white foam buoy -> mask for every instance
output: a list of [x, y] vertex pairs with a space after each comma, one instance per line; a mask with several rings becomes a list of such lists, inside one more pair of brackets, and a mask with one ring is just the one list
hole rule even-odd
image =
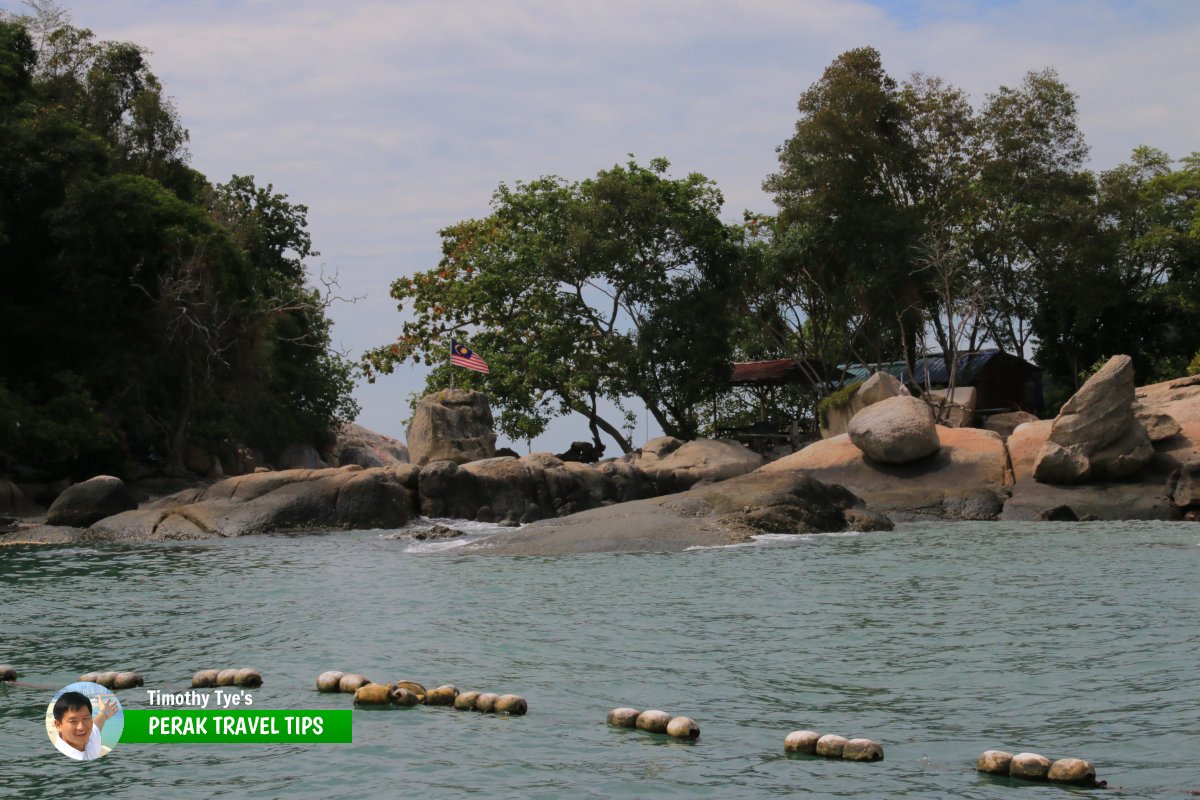
[[610, 711], [607, 716], [607, 724], [612, 726], [628, 728], [635, 728], [636, 724], [637, 718], [641, 712], [639, 710], [627, 707], [620, 707]]
[[1010, 764], [1009, 776], [1030, 780], [1044, 780], [1047, 776], [1052, 762], [1040, 754], [1025, 752], [1014, 755]]
[[317, 676], [316, 683], [316, 687], [319, 692], [327, 693], [340, 691], [339, 684], [345, 673], [338, 671], [326, 671]]
[[834, 758], [841, 758], [846, 744], [849, 740], [842, 736], [835, 734], [827, 734], [819, 738], [815, 746], [815, 752], [817, 755]]
[[843, 747], [842, 756], [843, 760], [862, 762], [873, 762], [883, 760], [884, 755], [882, 746], [876, 741], [865, 738], [854, 738], [847, 741]]
[[218, 672], [216, 685], [222, 687], [236, 685], [238, 670], [230, 668], [231, 669], [223, 669]]
[[1093, 765], [1084, 759], [1074, 758], [1062, 758], [1053, 762], [1048, 770], [1047, 779], [1052, 782], [1079, 785], [1096, 785], [1096, 774]]
[[481, 693], [477, 691], [461, 692], [454, 700], [453, 705], [456, 710], [474, 710], [475, 704]]
[[263, 683], [262, 673], [259, 670], [251, 668], [242, 668], [236, 671], [235, 681], [235, 685], [243, 687], [254, 688], [261, 687]]
[[390, 692], [391, 702], [400, 707], [415, 707], [420, 701], [418, 696], [413, 692], [403, 687], [397, 686], [392, 686]]
[[359, 674], [349, 673], [342, 676], [339, 681], [339, 691], [343, 693], [354, 693], [362, 686], [372, 682], [365, 677]]
[[978, 756], [976, 767], [977, 771], [989, 774], [1008, 775], [1013, 757], [1013, 753], [997, 750], [986, 750]]
[[455, 698], [459, 695], [459, 691], [454, 685], [442, 685], [428, 692], [425, 696], [425, 704], [432, 706], [448, 706], [453, 705]]
[[366, 684], [359, 687], [355, 692], [353, 699], [354, 705], [383, 706], [392, 704], [392, 687], [385, 684]]
[[488, 692], [480, 694], [476, 699], [475, 703], [474, 710], [484, 713], [491, 713], [495, 710], [495, 706], [500, 697], [498, 694]]
[[821, 738], [821, 734], [810, 730], [800, 730], [790, 733], [785, 739], [784, 746], [785, 752], [789, 752], [811, 754], [815, 754], [817, 742]]
[[697, 723], [689, 717], [683, 716], [676, 716], [670, 720], [666, 728], [666, 733], [673, 737], [683, 739], [695, 739], [699, 737], [700, 733], [700, 729]]
[[665, 712], [660, 710], [652, 709], [641, 712], [636, 719], [636, 729], [654, 733], [665, 733], [668, 726], [671, 720], [671, 716]]
[[528, 704], [524, 697], [517, 694], [506, 694], [499, 697], [496, 702], [493, 709], [495, 713], [502, 713], [514, 716], [526, 715], [528, 708]]
[[9, 665], [0, 665], [0, 682], [9, 682], [16, 681], [18, 677], [16, 669]]

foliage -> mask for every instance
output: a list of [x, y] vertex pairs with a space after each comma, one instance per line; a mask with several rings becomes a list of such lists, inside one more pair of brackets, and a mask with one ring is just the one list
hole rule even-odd
[[[351, 365], [331, 350], [325, 295], [306, 286], [305, 258], [315, 256], [306, 229], [305, 208], [244, 176], [214, 186], [187, 165], [187, 134], [138, 45], [97, 41], [91, 31], [70, 26], [63, 11], [39, 1], [36, 17], [0, 21], [0, 186], [0, 312], [13, 335], [0, 370], [26, 434], [8, 437], [0, 446], [16, 461], [78, 471], [99, 459], [158, 454], [177, 472], [190, 442], [210, 445], [229, 437], [263, 448], [309, 437], [336, 418], [353, 416]], [[65, 404], [61, 424], [50, 428], [40, 404]]]
[[[727, 377], [732, 284], [738, 253], [732, 232], [718, 220], [722, 197], [713, 184], [698, 173], [677, 180], [666, 176], [667, 161], [656, 158], [646, 167], [633, 160], [576, 183], [553, 177], [497, 188], [488, 218], [462, 221], [441, 231], [444, 255], [437, 268], [395, 281], [391, 293], [411, 315], [396, 343], [378, 348], [363, 356], [369, 376], [390, 372], [405, 359], [430, 365], [446, 360], [451, 337], [465, 339], [489, 361], [489, 376], [457, 370], [455, 377], [464, 388], [486, 388], [499, 410], [500, 430], [516, 440], [538, 435], [552, 417], [574, 410], [588, 419], [596, 445], [602, 430], [626, 452], [631, 447], [619, 424], [601, 413], [601, 399], [619, 405], [624, 397], [638, 396], [668, 434], [691, 438], [700, 427], [699, 408]], [[448, 386], [452, 368], [444, 365], [429, 375], [429, 391]]]
[[828, 427], [828, 413], [833, 410], [843, 409], [849, 406], [856, 391], [865, 381], [859, 380], [847, 384], [832, 392], [822, 399], [818, 406], [820, 424], [824, 427]]

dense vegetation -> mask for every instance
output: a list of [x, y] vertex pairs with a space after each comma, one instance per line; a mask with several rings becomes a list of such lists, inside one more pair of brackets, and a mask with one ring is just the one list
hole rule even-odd
[[33, 17], [0, 19], [0, 315], [6, 331], [4, 357], [0, 361], [0, 462], [0, 472], [24, 468], [26, 476], [90, 475], [98, 470], [119, 471], [134, 458], [159, 458], [167, 472], [180, 472], [189, 444], [215, 452], [228, 439], [266, 450], [291, 441], [307, 441], [336, 418], [353, 416], [351, 365], [332, 351], [323, 295], [306, 285], [305, 259], [316, 254], [306, 229], [306, 208], [245, 176], [216, 185], [188, 166], [187, 133], [137, 44], [98, 41], [89, 30], [73, 27], [55, 7], [37, 2]]
[[720, 193], [703, 175], [670, 180], [664, 160], [614, 167], [578, 184], [551, 177], [498, 189], [490, 216], [446, 228], [439, 266], [393, 284], [392, 294], [411, 315], [398, 340], [363, 356], [371, 376], [407, 360], [441, 365], [429, 376], [428, 389], [442, 388], [452, 379], [445, 363], [450, 336], [467, 340], [493, 364], [491, 377], [458, 377], [464, 383], [485, 386], [500, 408], [503, 431], [515, 439], [537, 435], [553, 415], [575, 410], [589, 418], [597, 445], [601, 429], [627, 450], [629, 438], [597, 412], [597, 399], [641, 398], [667, 433], [691, 436], [701, 427], [700, 405], [716, 402], [728, 360], [801, 356], [814, 365], [913, 359], [920, 349], [942, 352], [953, 372], [954, 354], [991, 346], [1036, 361], [1064, 399], [1095, 362], [1117, 352], [1133, 355], [1142, 382], [1183, 374], [1198, 354], [1192, 330], [1200, 319], [1200, 154], [1177, 161], [1154, 149], [1138, 147], [1128, 163], [1097, 175], [1083, 168], [1089, 150], [1078, 126], [1075, 96], [1051, 69], [1028, 73], [1016, 87], [1002, 86], [975, 109], [963, 91], [936, 77], [915, 75], [900, 83], [885, 72], [877, 51], [865, 47], [841, 54], [800, 97], [795, 132], [779, 149], [779, 170], [763, 183], [777, 205], [776, 214], [747, 213], [742, 225], [719, 225]]

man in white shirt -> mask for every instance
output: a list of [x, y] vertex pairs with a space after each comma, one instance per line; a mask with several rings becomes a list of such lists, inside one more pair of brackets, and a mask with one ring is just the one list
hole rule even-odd
[[55, 747], [66, 756], [75, 760], [88, 761], [101, 757], [101, 730], [106, 721], [117, 713], [115, 698], [96, 697], [99, 712], [93, 718], [93, 706], [88, 697], [78, 691], [65, 692], [56, 700], [53, 711], [54, 724], [59, 737], [55, 740]]

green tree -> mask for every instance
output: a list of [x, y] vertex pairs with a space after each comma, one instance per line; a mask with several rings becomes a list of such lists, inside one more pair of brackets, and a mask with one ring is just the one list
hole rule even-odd
[[[697, 173], [677, 180], [666, 176], [667, 162], [657, 158], [644, 167], [632, 160], [577, 183], [550, 177], [497, 189], [488, 218], [464, 221], [441, 231], [443, 256], [437, 268], [395, 281], [391, 293], [412, 316], [395, 343], [368, 352], [363, 359], [371, 378], [409, 359], [432, 365], [445, 359], [451, 337], [469, 337], [472, 347], [486, 355], [492, 373], [487, 377], [459, 373], [464, 386], [485, 387], [498, 408], [500, 429], [515, 440], [535, 436], [553, 416], [575, 411], [587, 419], [597, 446], [602, 431], [627, 452], [631, 446], [619, 423], [602, 415], [599, 401], [639, 397], [668, 434], [693, 437], [700, 426], [699, 409], [726, 376], [734, 272], [739, 254], [734, 235], [717, 217], [723, 200], [715, 185]], [[443, 366], [429, 376], [430, 391], [448, 385], [451, 368]]]

